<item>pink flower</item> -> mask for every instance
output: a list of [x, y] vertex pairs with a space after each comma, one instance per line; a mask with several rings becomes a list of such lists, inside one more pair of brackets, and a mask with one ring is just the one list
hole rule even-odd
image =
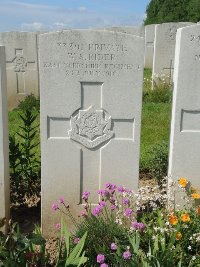
[[97, 193], [103, 197], [105, 197], [109, 195], [109, 191], [107, 190], [98, 190]]
[[64, 204], [64, 197], [60, 197], [59, 202], [59, 203]]
[[99, 205], [103, 208], [104, 207], [106, 206], [106, 202], [104, 201], [100, 201]]
[[73, 242], [74, 244], [78, 244], [80, 240], [79, 236], [78, 238], [77, 236], [76, 238], [74, 238]]
[[86, 216], [87, 218], [87, 213], [84, 209], [80, 214], [80, 216], [85, 218]]
[[118, 188], [118, 192], [119, 192], [123, 193], [125, 190], [123, 186], [119, 186]]
[[105, 188], [106, 188], [110, 189], [112, 185], [109, 181], [108, 183], [105, 184]]
[[101, 267], [110, 267], [105, 263], [104, 263], [99, 266]]
[[130, 202], [128, 198], [124, 198], [123, 201], [124, 206], [125, 205], [129, 205]]
[[59, 208], [57, 203], [53, 203], [51, 207], [52, 209], [52, 210], [56, 211], [58, 208], [59, 210]]
[[82, 198], [83, 199], [86, 201], [88, 200], [90, 193], [91, 192], [86, 191], [84, 193], [83, 191]]
[[117, 186], [114, 184], [110, 183], [106, 183], [105, 185], [105, 189], [106, 188], [112, 191], [116, 189]]
[[123, 253], [123, 257], [125, 260], [129, 260], [131, 257], [132, 256], [129, 250], [128, 250]]
[[110, 197], [110, 203], [115, 204], [116, 199], [114, 197]]
[[142, 232], [145, 230], [146, 226], [144, 223], [140, 223], [136, 221], [131, 223], [131, 227], [136, 230], [138, 230]]
[[92, 210], [92, 214], [96, 217], [100, 214], [102, 208], [100, 207], [102, 206], [98, 206], [96, 207]]
[[115, 251], [116, 249], [117, 251], [117, 245], [115, 243], [111, 243], [111, 250]]
[[112, 204], [110, 208], [112, 209], [110, 210], [114, 210], [118, 207], [116, 205]]
[[104, 263], [105, 259], [105, 256], [102, 254], [98, 254], [97, 257], [97, 263]]
[[124, 213], [124, 217], [125, 216], [129, 218], [132, 214], [133, 213], [132, 209], [128, 208], [127, 208]]
[[61, 226], [60, 222], [59, 224], [58, 222], [55, 227], [57, 229], [55, 230], [60, 230]]

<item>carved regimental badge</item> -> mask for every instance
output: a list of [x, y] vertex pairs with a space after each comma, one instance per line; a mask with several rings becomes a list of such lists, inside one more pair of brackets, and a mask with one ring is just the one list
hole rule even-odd
[[14, 61], [14, 71], [17, 72], [25, 72], [27, 66], [27, 62], [25, 58], [23, 56], [19, 55], [18, 55], [14, 58], [13, 63]]
[[71, 139], [80, 143], [86, 147], [92, 149], [90, 148], [94, 148], [110, 139], [114, 134], [111, 130], [111, 117], [103, 110], [97, 110], [92, 106], [85, 110], [79, 110], [78, 114], [73, 117], [71, 117], [71, 130], [69, 131], [69, 135]]

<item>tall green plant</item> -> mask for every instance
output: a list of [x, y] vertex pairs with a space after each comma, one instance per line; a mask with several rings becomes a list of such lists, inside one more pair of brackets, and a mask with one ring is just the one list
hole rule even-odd
[[11, 184], [11, 200], [21, 202], [25, 195], [29, 196], [33, 194], [40, 195], [40, 161], [37, 159], [36, 150], [39, 144], [35, 142], [38, 126], [36, 123], [37, 114], [34, 114], [32, 111], [26, 110], [22, 113], [19, 113], [20, 123], [21, 121], [20, 131], [16, 133], [16, 135], [10, 137], [10, 146], [9, 144], [10, 151], [9, 156], [10, 162]]

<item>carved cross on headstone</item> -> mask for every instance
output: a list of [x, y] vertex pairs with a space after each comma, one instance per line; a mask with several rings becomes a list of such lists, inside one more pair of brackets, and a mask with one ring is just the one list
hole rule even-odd
[[146, 45], [146, 47], [154, 47], [154, 42], [147, 42]]
[[[82, 202], [81, 196], [84, 191], [90, 188], [91, 192], [95, 192], [104, 185], [101, 184], [101, 172], [100, 168], [101, 164], [101, 155], [103, 148], [108, 145], [109, 140], [113, 138], [116, 140], [133, 141], [134, 137], [134, 119], [124, 119], [112, 118], [110, 113], [103, 109], [103, 83], [97, 82], [81, 82], [81, 105], [80, 109], [74, 112], [70, 118], [62, 118], [48, 117], [48, 139], [67, 139], [75, 145], [81, 146], [81, 163], [80, 178], [81, 182], [80, 195], [80, 205]], [[91, 197], [94, 203], [98, 203], [99, 200], [95, 193]], [[98, 188], [96, 181], [98, 177], [99, 183]], [[123, 129], [126, 129], [126, 137], [123, 130]]]
[[6, 61], [7, 65], [7, 70], [12, 70], [15, 72], [16, 76], [16, 89], [17, 93], [22, 94], [26, 93], [25, 92], [26, 86], [26, 81], [25, 74], [26, 76], [26, 71], [29, 70], [35, 69], [35, 66], [36, 62], [34, 61], [28, 61], [24, 56], [24, 54], [23, 49], [22, 49], [18, 48], [20, 49], [15, 49], [15, 57], [10, 61]]
[[167, 70], [168, 71], [169, 69], [169, 80], [170, 86], [173, 82], [173, 76], [174, 68], [174, 64], [173, 60], [170, 60], [170, 67], [166, 67], [162, 69], [165, 70]]

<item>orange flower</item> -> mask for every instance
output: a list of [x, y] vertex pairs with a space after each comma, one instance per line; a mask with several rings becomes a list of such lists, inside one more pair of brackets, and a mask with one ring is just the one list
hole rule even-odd
[[182, 236], [181, 232], [177, 232], [176, 236], [176, 240], [180, 240], [182, 237]]
[[178, 223], [178, 219], [176, 215], [172, 214], [170, 216], [169, 214], [169, 219], [168, 219], [170, 224], [172, 225], [176, 225]]
[[181, 215], [181, 220], [184, 222], [189, 222], [190, 220], [190, 216], [187, 214], [185, 213]]
[[200, 215], [200, 206], [198, 206], [197, 209], [197, 214]]
[[180, 178], [178, 182], [181, 187], [186, 187], [186, 186], [188, 182], [186, 178]]
[[191, 197], [194, 199], [200, 199], [200, 194], [196, 193], [192, 193], [194, 194], [191, 194]]

